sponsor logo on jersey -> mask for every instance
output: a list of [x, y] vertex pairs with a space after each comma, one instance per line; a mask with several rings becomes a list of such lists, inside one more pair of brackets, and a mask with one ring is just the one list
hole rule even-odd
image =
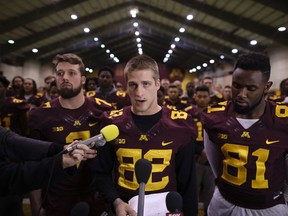
[[172, 141], [166, 142], [162, 141], [162, 146], [166, 146], [172, 144], [174, 142]]
[[274, 144], [280, 142], [280, 140], [270, 140], [266, 139], [266, 143], [267, 145]]
[[53, 127], [52, 130], [54, 132], [60, 132], [64, 130], [64, 127], [63, 126], [59, 126], [57, 127]]
[[116, 139], [115, 142], [117, 144], [126, 144], [126, 139]]
[[90, 128], [91, 127], [92, 127], [98, 123], [99, 122], [93, 122], [88, 124]]
[[228, 134], [218, 133], [217, 137], [220, 139], [226, 139], [224, 140], [228, 139]]

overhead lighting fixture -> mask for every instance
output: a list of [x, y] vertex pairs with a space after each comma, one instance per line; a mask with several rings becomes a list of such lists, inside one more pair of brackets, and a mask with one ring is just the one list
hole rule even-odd
[[110, 53], [110, 50], [108, 49], [107, 48], [106, 53]]
[[214, 61], [216, 60], [212, 59], [209, 61], [211, 65], [212, 64], [216, 62]]
[[286, 31], [286, 27], [282, 26], [278, 28], [278, 32], [279, 31], [281, 32]]
[[185, 28], [181, 27], [179, 30], [180, 33], [184, 33], [185, 32]]
[[32, 50], [33, 53], [38, 53], [38, 49], [34, 48]]
[[172, 44], [169, 46], [173, 49], [177, 46], [174, 44]]
[[220, 59], [224, 59], [224, 55], [220, 55]]
[[201, 66], [198, 66], [196, 67], [198, 71], [199, 70], [201, 69]]
[[207, 63], [203, 63], [202, 65], [203, 67], [207, 67], [209, 65]]
[[170, 54], [174, 53], [173, 52], [173, 50], [169, 49], [168, 52]]
[[136, 40], [138, 43], [141, 42], [141, 38], [136, 38]]
[[179, 37], [175, 37], [174, 41], [177, 42], [181, 41], [180, 40], [180, 38]]
[[257, 41], [255, 40], [251, 40], [250, 43], [252, 45], [256, 45], [257, 43]]
[[70, 19], [76, 20], [78, 18], [76, 14], [72, 14], [70, 17], [72, 18]]
[[136, 18], [138, 12], [139, 12], [137, 8], [132, 9], [130, 11], [130, 15], [131, 13], [132, 18]]
[[105, 48], [105, 44], [101, 44], [101, 48]]
[[143, 47], [142, 46], [142, 44], [138, 43], [137, 46], [139, 48]]
[[192, 14], [188, 14], [190, 15], [187, 15], [186, 19], [187, 17], [187, 20], [192, 20], [193, 19], [193, 15]]
[[238, 49], [234, 48], [234, 50], [233, 48], [231, 52], [235, 54], [238, 53]]
[[89, 33], [90, 31], [90, 29], [86, 27], [85, 26], [84, 31], [85, 33]]
[[13, 40], [8, 40], [9, 45], [10, 44], [14, 44], [16, 42]]
[[139, 31], [135, 31], [135, 35], [138, 36], [140, 35]]
[[168, 61], [168, 58], [164, 58], [163, 63], [164, 61], [164, 63]]
[[94, 41], [98, 41], [99, 40], [98, 37], [94, 37]]
[[111, 53], [110, 56], [110, 58], [114, 58], [115, 56], [115, 55]]
[[92, 73], [93, 71], [93, 69], [89, 69], [89, 73]]
[[136, 22], [134, 22], [133, 25], [134, 27], [138, 27], [139, 24]]

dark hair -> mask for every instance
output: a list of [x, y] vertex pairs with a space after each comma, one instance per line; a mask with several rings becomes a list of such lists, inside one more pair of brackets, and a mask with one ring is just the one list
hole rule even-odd
[[10, 81], [4, 76], [0, 76], [0, 81], [3, 85], [6, 89], [9, 85], [10, 83]]
[[161, 87], [157, 90], [163, 93], [164, 94], [165, 94], [165, 90], [163, 86], [159, 86]]
[[86, 82], [85, 83], [84, 88], [87, 92], [88, 88], [88, 84], [90, 80], [93, 80], [95, 82], [96, 88], [98, 84], [98, 79], [95, 77], [88, 77], [90, 78], [86, 78]]
[[[33, 95], [37, 95], [37, 91], [38, 93], [37, 89], [37, 85], [34, 79], [30, 78], [25, 78], [24, 81], [25, 83], [25, 80], [31, 80], [33, 84], [33, 90], [32, 88], [33, 94]], [[19, 97], [22, 99], [26, 98], [24, 97], [25, 93], [24, 88], [21, 88], [20, 90]]]
[[263, 79], [266, 83], [270, 78], [270, 72], [271, 68], [270, 64], [270, 60], [268, 56], [262, 53], [251, 52], [251, 53], [244, 54], [240, 55], [234, 67], [234, 70], [238, 68], [240, 68], [246, 70], [260, 70], [262, 73]]
[[56, 86], [57, 88], [56, 80], [53, 80], [50, 84], [50, 90], [51, 88], [51, 87]]
[[105, 67], [100, 68], [98, 74], [98, 78], [100, 76], [101, 72], [106, 71], [110, 72], [111, 75], [113, 79], [114, 75], [114, 70], [111, 68], [107, 66], [103, 66]]
[[197, 86], [195, 89], [195, 93], [197, 93], [199, 91], [203, 91], [206, 92], [204, 91], [208, 92], [209, 95], [210, 93], [209, 87], [208, 87], [205, 85], [199, 85], [201, 86]]
[[79, 68], [82, 76], [85, 76], [85, 67], [83, 62], [81, 58], [75, 54], [71, 53], [67, 53], [62, 55], [59, 54], [55, 56], [52, 62], [55, 70], [58, 64], [58, 63], [63, 62], [67, 62], [71, 64], [79, 65]]
[[21, 76], [17, 75], [13, 77], [12, 82], [12, 87], [14, 87], [14, 83], [15, 79], [19, 78], [20, 79], [21, 79], [24, 84], [24, 78]]

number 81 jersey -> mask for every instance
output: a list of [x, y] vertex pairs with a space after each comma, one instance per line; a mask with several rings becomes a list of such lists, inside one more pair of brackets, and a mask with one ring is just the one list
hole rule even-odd
[[[237, 121], [234, 111], [232, 102], [224, 102], [207, 108], [207, 112], [202, 114], [202, 122], [205, 130], [216, 148], [216, 155], [208, 155], [208, 158], [217, 158], [217, 161], [210, 161], [210, 165], [213, 166], [217, 174], [217, 184], [220, 192], [224, 198], [234, 204], [245, 208], [258, 209], [268, 208], [280, 203], [284, 203], [283, 195], [283, 191], [285, 176], [285, 155], [288, 151], [288, 106], [283, 104], [277, 104], [267, 101], [265, 111], [261, 118], [250, 127], [246, 129]], [[205, 146], [208, 151], [213, 146]]]

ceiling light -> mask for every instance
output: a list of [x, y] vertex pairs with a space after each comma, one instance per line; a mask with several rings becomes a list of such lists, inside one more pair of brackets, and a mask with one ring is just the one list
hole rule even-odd
[[215, 60], [211, 59], [209, 62], [212, 64], [215, 63]]
[[201, 69], [201, 66], [199, 66], [195, 67], [199, 70]]
[[32, 50], [33, 53], [38, 53], [38, 49], [34, 48]]
[[140, 48], [142, 47], [142, 44], [138, 43], [140, 44], [137, 44], [137, 47]]
[[208, 66], [207, 63], [203, 63], [202, 65], [203, 67], [207, 67]]
[[99, 39], [96, 37], [94, 37], [94, 41], [98, 41]]
[[138, 49], [139, 56], [140, 55], [144, 54], [143, 53], [143, 50], [142, 49]]
[[69, 17], [71, 17], [71, 19], [76, 20], [78, 18], [77, 15], [73, 14]]
[[134, 22], [133, 25], [134, 27], [138, 27], [139, 24], [136, 22]]
[[163, 63], [164, 61], [164, 63], [168, 61], [168, 58], [164, 58]]
[[175, 40], [177, 42], [181, 41], [180, 40], [180, 38], [179, 37], [175, 37], [174, 41]]
[[278, 28], [278, 31], [282, 32], [286, 30], [286, 27], [282, 26]]
[[93, 69], [89, 69], [89, 73], [92, 73], [93, 71]]
[[238, 54], [238, 49], [234, 48], [233, 50], [232, 48], [232, 53], [236, 54], [237, 52]]
[[173, 50], [169, 49], [171, 50], [168, 50], [168, 53], [171, 54], [173, 53]]
[[13, 40], [8, 40], [9, 45], [10, 44], [14, 44], [16, 42]]
[[220, 55], [220, 59], [224, 59], [224, 55]]
[[106, 53], [110, 53], [110, 50], [108, 49], [107, 48]]
[[165, 55], [167, 59], [168, 58], [170, 57], [170, 54], [167, 54]]
[[135, 35], [138, 36], [139, 36], [140, 32], [139, 34], [139, 31], [135, 31]]
[[257, 43], [257, 41], [255, 40], [251, 40], [250, 43], [252, 45], [256, 45]]
[[174, 44], [172, 44], [169, 46], [173, 49], [177, 46]]
[[85, 26], [84, 31], [85, 33], [89, 33], [90, 31], [90, 29], [86, 27]]
[[196, 72], [197, 70], [198, 69], [194, 68], [193, 67], [192, 72]]
[[114, 58], [114, 54], [111, 53], [110, 56], [110, 58]]
[[119, 61], [120, 60], [116, 57], [114, 57], [113, 60], [118, 63]]
[[138, 43], [141, 42], [141, 38], [136, 38], [136, 40]]
[[188, 19], [186, 20], [192, 20], [193, 19], [193, 15], [189, 14], [189, 16], [188, 14], [186, 18]]
[[185, 32], [185, 28], [181, 27], [179, 30], [180, 33], [184, 33]]
[[88, 73], [89, 69], [88, 66], [87, 68], [86, 66], [85, 71], [87, 71]]
[[137, 8], [133, 8], [135, 9], [131, 9], [130, 12], [131, 15], [134, 19], [136, 17], [138, 12], [139, 12]]
[[105, 48], [105, 45], [103, 44], [101, 44], [101, 48]]

